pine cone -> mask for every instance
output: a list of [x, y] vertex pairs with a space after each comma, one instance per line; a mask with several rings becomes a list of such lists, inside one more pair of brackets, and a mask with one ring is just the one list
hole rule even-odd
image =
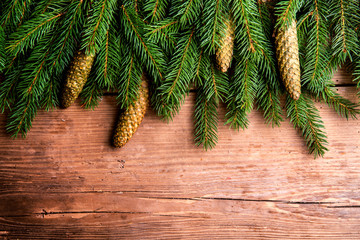
[[231, 20], [228, 20], [225, 22], [226, 26], [225, 34], [221, 40], [221, 47], [216, 50], [216, 59], [219, 70], [223, 72], [227, 72], [228, 68], [230, 67], [233, 54], [234, 40], [234, 29], [233, 24]]
[[66, 108], [70, 106], [77, 98], [81, 92], [86, 82], [91, 70], [92, 65], [94, 61], [95, 55], [88, 55], [83, 51], [78, 51], [75, 55], [73, 60], [69, 68], [66, 78], [65, 83], [62, 94], [61, 101], [63, 107]]
[[147, 79], [143, 73], [142, 79], [142, 83], [139, 89], [139, 95], [137, 100], [131, 105], [121, 114], [114, 134], [113, 143], [115, 147], [123, 147], [131, 138], [141, 123], [147, 110], [148, 104], [149, 93]]
[[298, 100], [300, 96], [301, 92], [300, 71], [299, 55], [297, 34], [296, 25], [295, 19], [286, 30], [278, 30], [275, 41], [276, 43], [276, 51], [280, 73], [286, 89], [290, 95], [294, 100]]

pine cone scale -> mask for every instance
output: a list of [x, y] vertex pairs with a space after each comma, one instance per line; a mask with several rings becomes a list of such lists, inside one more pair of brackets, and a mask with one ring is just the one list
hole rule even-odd
[[61, 100], [62, 106], [65, 108], [69, 107], [78, 97], [82, 90], [86, 82], [91, 70], [95, 57], [94, 55], [86, 55], [84, 51], [80, 51], [76, 53], [68, 71], [63, 90]]
[[220, 48], [217, 49], [216, 54], [216, 61], [219, 69], [223, 72], [227, 72], [231, 64], [232, 59], [233, 55], [234, 41], [234, 31], [233, 24], [231, 20], [227, 20], [225, 24], [226, 24], [226, 27], [225, 34], [222, 39]]
[[138, 99], [133, 104], [129, 106], [127, 110], [120, 115], [118, 123], [114, 133], [113, 143], [115, 147], [122, 147], [129, 141], [140, 125], [145, 115], [149, 102], [148, 97], [149, 99], [149, 94], [147, 85], [147, 81], [143, 75], [142, 85], [140, 86]]
[[286, 88], [291, 97], [295, 100], [299, 99], [301, 92], [300, 68], [299, 57], [298, 43], [296, 25], [295, 19], [288, 28], [284, 30], [278, 30], [276, 38], [276, 51], [278, 62], [280, 74]]

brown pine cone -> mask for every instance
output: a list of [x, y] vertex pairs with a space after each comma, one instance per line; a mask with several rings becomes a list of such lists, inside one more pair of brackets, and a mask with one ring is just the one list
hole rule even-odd
[[83, 51], [78, 51], [75, 55], [72, 62], [70, 66], [65, 80], [65, 84], [62, 92], [61, 101], [62, 106], [65, 108], [69, 107], [78, 97], [82, 90], [87, 80], [91, 70], [94, 61], [95, 55], [88, 55]]
[[296, 25], [295, 19], [286, 30], [281, 29], [277, 31], [275, 42], [276, 42], [276, 51], [280, 73], [286, 89], [290, 95], [294, 100], [298, 100], [300, 96], [301, 92], [300, 70], [299, 55], [297, 34]]
[[141, 123], [143, 119], [147, 109], [149, 100], [149, 95], [147, 79], [143, 73], [142, 79], [142, 83], [139, 89], [139, 95], [137, 100], [132, 104], [121, 114], [119, 118], [113, 139], [113, 143], [115, 147], [123, 147], [131, 138]]
[[226, 23], [226, 27], [225, 34], [221, 40], [221, 44], [220, 48], [217, 48], [216, 53], [216, 61], [219, 69], [223, 72], [227, 72], [228, 68], [230, 67], [233, 55], [234, 41], [234, 31], [233, 22], [230, 20], [226, 20], [225, 25]]

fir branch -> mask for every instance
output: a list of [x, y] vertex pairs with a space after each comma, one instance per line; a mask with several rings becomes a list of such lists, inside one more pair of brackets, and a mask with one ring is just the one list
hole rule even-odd
[[229, 96], [227, 100], [228, 104], [228, 112], [226, 115], [227, 120], [226, 124], [230, 124], [231, 128], [237, 129], [241, 128], [243, 129], [247, 127], [248, 122], [247, 115], [253, 108], [254, 100], [256, 96], [258, 89], [257, 68], [255, 64], [248, 59], [244, 59], [243, 61], [238, 62], [235, 68], [235, 72], [233, 78], [230, 82]]
[[273, 128], [275, 126], [280, 126], [282, 121], [283, 121], [282, 114], [282, 110], [280, 100], [280, 91], [276, 89], [273, 89], [271, 86], [264, 77], [260, 77], [258, 90], [257, 93], [257, 103], [260, 109], [261, 108], [264, 112], [264, 117], [265, 119], [267, 124], [271, 124]]
[[21, 71], [24, 67], [24, 63], [23, 59], [22, 59], [17, 62], [16, 66], [11, 69], [11, 71], [8, 71], [4, 80], [1, 84], [0, 87], [0, 112], [3, 113], [7, 109], [11, 109], [11, 107], [15, 101], [16, 95], [16, 87], [20, 77]]
[[195, 113], [194, 117], [195, 123], [195, 142], [197, 146], [203, 145], [204, 149], [206, 150], [214, 148], [217, 143], [218, 139], [217, 135], [218, 117], [217, 108], [218, 104], [218, 100], [215, 95], [206, 95], [207, 89], [200, 88], [197, 93], [195, 107]]
[[215, 63], [211, 61], [211, 59], [209, 55], [202, 51], [201, 51], [198, 57], [196, 65], [196, 73], [195, 77], [198, 88], [200, 88], [204, 91], [207, 96], [215, 96], [218, 100], [223, 101], [229, 94], [229, 82], [228, 75], [222, 72], [215, 67]]
[[96, 81], [100, 88], [105, 89], [109, 89], [114, 87], [116, 83], [115, 83], [118, 77], [119, 73], [124, 73], [120, 69], [120, 59], [122, 59], [120, 56], [120, 48], [126, 48], [126, 46], [122, 46], [120, 47], [119, 43], [120, 41], [114, 26], [113, 26], [108, 29], [104, 41], [101, 43], [100, 48], [94, 63], [94, 68], [96, 73], [92, 76], [96, 76]]
[[80, 95], [80, 96], [82, 103], [82, 107], [86, 108], [87, 109], [95, 109], [98, 105], [103, 95], [103, 93], [102, 89], [96, 80], [97, 81], [95, 68], [92, 68], [90, 75]]
[[94, 0], [88, 16], [87, 22], [84, 28], [82, 43], [82, 49], [86, 49], [87, 54], [95, 55], [96, 53], [100, 51], [100, 45], [104, 40], [110, 24], [114, 17], [114, 14], [117, 8], [117, 0]]
[[170, 119], [180, 110], [180, 106], [189, 90], [189, 85], [195, 75], [195, 68], [198, 57], [198, 51], [196, 43], [194, 37], [194, 33], [195, 29], [190, 30], [182, 34], [183, 35], [179, 40], [177, 45], [177, 49], [174, 54], [170, 62], [170, 69], [161, 85], [158, 89], [160, 96], [157, 103], [155, 105], [155, 109], [158, 113], [158, 114], [166, 119]]
[[127, 109], [130, 105], [134, 103], [138, 97], [139, 91], [139, 87], [141, 84], [141, 77], [143, 71], [135, 53], [132, 49], [127, 49], [123, 44], [121, 48], [123, 50], [121, 54], [121, 60], [122, 58], [120, 72], [124, 73], [120, 75], [120, 78], [116, 87], [118, 88], [118, 94], [117, 99], [122, 109]]
[[352, 119], [356, 119], [358, 114], [360, 113], [359, 105], [352, 102], [347, 99], [343, 98], [340, 94], [339, 95], [333, 87], [335, 85], [333, 84], [328, 83], [325, 87], [325, 88], [322, 94], [325, 101], [328, 105], [332, 108], [341, 116], [346, 118], [347, 120], [350, 116]]
[[206, 150], [215, 147], [217, 140], [217, 133], [218, 119], [217, 108], [219, 100], [223, 100], [228, 94], [228, 79], [227, 74], [221, 72], [215, 68], [214, 63], [211, 63], [210, 57], [202, 51], [198, 59], [198, 66], [202, 66], [198, 70], [196, 76], [198, 84], [197, 94], [195, 106], [195, 141], [198, 146], [202, 144]]
[[57, 106], [59, 106], [59, 97], [61, 85], [61, 78], [59, 77], [51, 76], [50, 81], [45, 85], [43, 95], [40, 103], [40, 107], [45, 109], [45, 111], [48, 111], [53, 109]]
[[326, 18], [328, 14], [328, 7], [325, 1], [321, 0], [314, 0], [307, 10], [308, 13], [306, 19], [302, 20], [303, 25], [299, 30], [299, 35], [306, 36], [306, 40], [301, 42], [304, 46], [299, 47], [305, 51], [304, 57], [303, 72], [302, 79], [303, 85], [308, 84], [307, 88], [317, 95], [324, 89], [326, 80], [332, 78], [332, 72], [327, 65], [330, 61], [330, 56], [328, 40], [329, 33], [327, 20]]
[[7, 127], [8, 131], [12, 132], [15, 138], [20, 132], [24, 137], [29, 129], [30, 129], [32, 120], [33, 120], [40, 105], [43, 96], [44, 90], [50, 79], [51, 75], [48, 69], [51, 61], [48, 57], [51, 50], [52, 41], [54, 36], [50, 33], [42, 38], [37, 46], [36, 46], [27, 60], [25, 65], [21, 72], [19, 83], [17, 85], [17, 93], [18, 97], [14, 108], [11, 113]]
[[281, 29], [289, 27], [291, 25], [292, 21], [296, 20], [296, 15], [297, 13], [303, 5], [304, 4], [304, 0], [281, 0], [276, 4], [275, 9], [275, 14], [277, 18], [276, 25], [275, 27], [278, 29]]
[[202, 26], [200, 30], [201, 31], [200, 40], [200, 44], [205, 50], [207, 52], [211, 54], [215, 53], [215, 49], [221, 46], [221, 39], [225, 34], [226, 26], [225, 22], [227, 9], [224, 0], [204, 0], [204, 6], [202, 14]]
[[4, 32], [2, 27], [0, 25], [0, 73], [2, 73], [2, 72], [5, 67], [5, 61], [6, 57], [5, 48], [5, 32]]
[[360, 95], [360, 90], [359, 92], [360, 86], [360, 56], [356, 56], [354, 57], [353, 66], [353, 79], [354, 77], [353, 81], [357, 84], [358, 94], [359, 97]]
[[33, 0], [8, 0], [3, 3], [2, 7], [4, 10], [1, 15], [0, 18], [0, 26], [4, 29], [7, 34], [9, 34], [14, 31], [21, 22], [25, 20], [28, 15], [30, 15], [31, 3], [32, 5]]
[[261, 20], [261, 25], [262, 25], [267, 39], [271, 39], [272, 38], [273, 30], [273, 23], [272, 25], [273, 18], [270, 8], [273, 8], [272, 3], [268, 1], [259, 0], [257, 1], [259, 16]]
[[64, 13], [49, 12], [51, 13], [45, 13], [41, 15], [32, 18], [19, 27], [16, 31], [9, 36], [10, 41], [8, 48], [11, 53], [13, 58], [16, 59], [19, 53], [23, 54], [29, 49], [33, 48], [38, 42], [41, 38], [49, 32], [52, 31], [56, 23], [61, 17]]
[[174, 51], [176, 44], [176, 35], [179, 31], [179, 26], [178, 21], [171, 19], [173, 18], [169, 18], [161, 21], [155, 22], [156, 23], [146, 25], [146, 29], [147, 31], [146, 36], [148, 40], [154, 43], [158, 43], [159, 45], [167, 54], [172, 55]]
[[52, 64], [52, 71], [54, 76], [57, 77], [61, 75], [69, 64], [72, 59], [73, 55], [77, 48], [77, 45], [80, 40], [81, 35], [80, 34], [82, 30], [85, 20], [85, 16], [87, 13], [86, 8], [86, 4], [82, 1], [74, 1], [67, 6], [66, 7], [64, 16], [58, 24], [56, 30], [56, 36], [53, 41], [52, 50], [50, 54], [50, 58], [54, 60]]
[[287, 116], [296, 129], [300, 129], [301, 130], [306, 142], [306, 144], [310, 153], [313, 153], [315, 158], [321, 156], [323, 156], [328, 149], [325, 147], [327, 144], [326, 135], [323, 130], [324, 126], [318, 111], [310, 98], [304, 97], [302, 94], [297, 101], [293, 100], [289, 95], [286, 101]]
[[332, 20], [332, 28], [334, 35], [332, 38], [333, 63], [333, 68], [336, 68], [342, 64], [349, 57], [351, 61], [352, 54], [359, 56], [360, 54], [359, 41], [357, 33], [355, 30], [360, 24], [359, 10], [359, 5], [358, 1], [354, 0], [330, 0], [330, 16]]
[[145, 33], [146, 28], [144, 23], [139, 17], [134, 9], [130, 7], [122, 5], [120, 18], [123, 32], [127, 41], [132, 43], [132, 47], [134, 50], [137, 56], [145, 66], [147, 71], [151, 76], [157, 84], [163, 78], [162, 69], [164, 69], [165, 64], [164, 60], [164, 56], [161, 50], [154, 42], [148, 41], [145, 37], [146, 31]]
[[169, 0], [145, 0], [144, 5], [144, 10], [147, 14], [146, 15], [146, 19], [151, 22], [150, 23], [158, 21], [164, 19], [165, 15], [166, 16], [168, 4], [169, 4]]
[[245, 57], [250, 54], [255, 55], [252, 57], [255, 61], [259, 61], [259, 57], [263, 54], [262, 53], [265, 49], [267, 44], [269, 44], [264, 32], [264, 28], [261, 23], [260, 13], [259, 12], [255, 1], [249, 0], [232, 0], [232, 6], [231, 4], [232, 14], [234, 17], [236, 25], [235, 33], [237, 50], [235, 55], [238, 59]]
[[182, 29], [184, 29], [189, 26], [192, 26], [200, 17], [203, 5], [202, 1], [198, 0], [172, 0], [171, 2], [170, 15], [174, 19], [175, 19], [180, 22], [179, 23]]
[[12, 111], [7, 123], [6, 128], [8, 132], [12, 133], [12, 137], [16, 138], [20, 132], [25, 138], [27, 133], [30, 128], [31, 128], [33, 119], [35, 118], [37, 111], [39, 107], [39, 100], [40, 102], [39, 96], [33, 95], [25, 95], [19, 99]]

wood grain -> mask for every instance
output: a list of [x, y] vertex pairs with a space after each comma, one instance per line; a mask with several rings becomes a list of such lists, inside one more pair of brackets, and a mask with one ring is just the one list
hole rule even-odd
[[[78, 103], [68, 109], [39, 113], [27, 138], [11, 140], [2, 127], [0, 131], [0, 239], [360, 239], [360, 126], [358, 120], [344, 120], [325, 104], [317, 103], [326, 128], [330, 150], [324, 158], [316, 159], [309, 155], [301, 135], [285, 120], [280, 128], [272, 128], [266, 125], [260, 111], [252, 111], [250, 118], [251, 124], [247, 130], [236, 132], [223, 125], [224, 109], [220, 109], [219, 143], [215, 149], [207, 152], [193, 145], [193, 122], [194, 94], [190, 94], [176, 118], [169, 124], [160, 120], [152, 111], [148, 112], [142, 125], [128, 144], [123, 149], [114, 149], [110, 144], [117, 114], [116, 99], [112, 96], [105, 96], [96, 111], [82, 110]], [[356, 102], [356, 90], [348, 76], [338, 73], [338, 92]], [[6, 120], [3, 114], [0, 118], [0, 125], [4, 126]]]

